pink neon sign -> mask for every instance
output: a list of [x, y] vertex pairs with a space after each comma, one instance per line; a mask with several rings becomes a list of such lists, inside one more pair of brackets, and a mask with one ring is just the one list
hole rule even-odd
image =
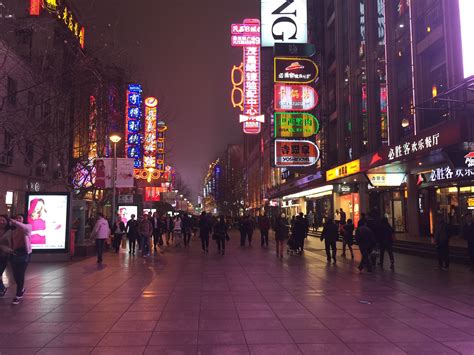
[[261, 83], [260, 64], [260, 21], [257, 19], [245, 19], [243, 24], [235, 24], [231, 25], [231, 45], [234, 47], [243, 47], [243, 95], [244, 99], [243, 108], [243, 115], [240, 116], [240, 122], [243, 123], [243, 132], [249, 134], [258, 134], [261, 130], [261, 125], [264, 121], [263, 117], [260, 113], [260, 87]]

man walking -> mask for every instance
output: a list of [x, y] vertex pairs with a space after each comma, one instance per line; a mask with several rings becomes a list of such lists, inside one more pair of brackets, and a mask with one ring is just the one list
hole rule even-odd
[[161, 218], [156, 211], [155, 213], [154, 211], [152, 220], [153, 228], [153, 239], [154, 251], [156, 254], [158, 250], [157, 246], [157, 244], [160, 248], [163, 243], [162, 240], [162, 236], [163, 230]]
[[110, 230], [109, 225], [107, 221], [102, 213], [98, 213], [98, 218], [94, 226], [92, 233], [92, 237], [95, 238], [96, 243], [97, 255], [97, 263], [102, 263], [103, 259], [103, 255], [105, 240], [109, 238], [110, 234]]
[[469, 257], [470, 257], [471, 267], [471, 271], [474, 271], [474, 224], [472, 216], [470, 212], [465, 215], [465, 225], [463, 226], [462, 233], [463, 238], [467, 241]]
[[136, 243], [138, 236], [138, 221], [134, 218], [137, 217], [133, 214], [132, 213], [131, 218], [127, 223], [126, 228], [127, 237], [129, 242], [129, 254], [135, 254], [136, 244]]
[[[334, 223], [332, 218], [328, 218], [328, 219], [323, 229], [321, 237], [321, 241], [325, 240], [325, 247], [327, 258], [328, 263], [331, 263], [331, 257], [335, 264], [336, 260], [336, 242], [338, 238], [338, 226]], [[331, 256], [331, 249], [332, 251], [332, 257]]]
[[448, 226], [444, 219], [444, 217], [442, 214], [438, 214], [437, 216], [435, 228], [435, 235], [434, 235], [437, 246], [439, 267], [443, 270], [448, 270], [449, 266], [449, 235]]
[[142, 220], [139, 222], [138, 229], [139, 236], [142, 243], [142, 253], [144, 257], [150, 256], [150, 239], [152, 235], [153, 231], [153, 226], [151, 221], [148, 217], [148, 214], [145, 213]]
[[372, 263], [370, 259], [370, 255], [375, 244], [375, 237], [373, 231], [364, 224], [357, 229], [356, 234], [356, 241], [359, 246], [360, 251], [362, 255], [362, 259], [360, 264], [358, 268], [361, 272], [366, 266], [368, 272], [372, 272]]
[[209, 236], [211, 229], [210, 221], [209, 220], [206, 214], [207, 213], [203, 211], [200, 217], [199, 224], [200, 236], [202, 247], [202, 249], [204, 253], [208, 253], [209, 241]]

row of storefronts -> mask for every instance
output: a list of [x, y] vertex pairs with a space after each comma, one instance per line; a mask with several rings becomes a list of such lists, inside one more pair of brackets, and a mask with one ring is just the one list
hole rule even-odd
[[396, 233], [412, 238], [428, 238], [433, 235], [435, 217], [440, 212], [449, 223], [455, 235], [459, 234], [465, 214], [474, 210], [474, 144], [464, 140], [462, 121], [450, 121], [437, 128], [425, 132], [399, 145], [387, 146], [376, 152], [328, 170], [312, 179], [304, 178], [285, 188], [279, 188], [272, 196], [289, 215], [294, 215], [300, 212], [307, 213], [311, 210], [315, 215], [315, 222], [320, 226], [327, 217], [339, 218], [336, 212], [342, 209], [356, 224], [362, 213], [375, 213], [388, 218]]

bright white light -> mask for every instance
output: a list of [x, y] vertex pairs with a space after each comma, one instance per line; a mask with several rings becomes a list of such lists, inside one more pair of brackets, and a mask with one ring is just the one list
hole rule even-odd
[[459, 0], [460, 20], [461, 30], [462, 52], [464, 75], [464, 79], [474, 75], [474, 44], [473, 40], [474, 34], [474, 21], [472, 21], [472, 15], [474, 12], [474, 1], [470, 0]]

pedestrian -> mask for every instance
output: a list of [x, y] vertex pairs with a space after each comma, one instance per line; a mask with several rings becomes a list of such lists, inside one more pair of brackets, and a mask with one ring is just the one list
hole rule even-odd
[[8, 216], [4, 215], [0, 215], [0, 297], [3, 297], [7, 291], [7, 287], [4, 285], [2, 276], [7, 266], [10, 255], [13, 253], [12, 244], [12, 232], [10, 220]]
[[365, 267], [368, 272], [372, 272], [372, 264], [370, 260], [370, 255], [372, 251], [375, 244], [375, 238], [374, 234], [371, 229], [366, 226], [368, 225], [363, 224], [357, 229], [356, 234], [356, 242], [359, 246], [359, 250], [360, 250], [362, 257], [361, 261], [358, 267], [361, 272]]
[[346, 214], [342, 208], [341, 207], [339, 212], [340, 218], [340, 225], [342, 225], [342, 226], [346, 224]]
[[165, 221], [166, 238], [166, 242], [167, 246], [173, 241], [174, 237], [173, 238], [174, 228], [174, 223], [173, 218], [169, 215], [167, 215]]
[[31, 244], [31, 235], [32, 229], [31, 225], [24, 224], [24, 217], [21, 215], [17, 215], [15, 219], [10, 219], [10, 223], [13, 229], [11, 244], [13, 252], [10, 256], [10, 261], [15, 282], [17, 286], [16, 295], [12, 302], [13, 306], [20, 303], [25, 293], [25, 274], [31, 258], [32, 249]]
[[240, 234], [240, 246], [245, 246], [246, 242], [247, 235], [246, 230], [246, 220], [247, 216], [245, 215], [243, 216], [241, 216], [238, 221], [238, 227]]
[[119, 251], [121, 244], [123, 236], [126, 230], [126, 228], [124, 224], [120, 218], [120, 216], [117, 216], [114, 224], [112, 227], [112, 233], [114, 236], [113, 243], [113, 247], [115, 251], [115, 253], [119, 253]]
[[174, 242], [176, 247], [181, 247], [182, 237], [182, 221], [180, 215], [179, 215], [177, 216], [176, 216], [174, 221], [173, 222], [174, 229], [173, 232], [173, 236]]
[[109, 238], [110, 234], [110, 230], [108, 222], [103, 214], [99, 212], [97, 215], [98, 217], [91, 234], [93, 238], [94, 238], [96, 242], [97, 256], [97, 263], [102, 263], [103, 259], [103, 254], [105, 243], [105, 241]]
[[[322, 234], [320, 240], [325, 242], [325, 247], [327, 259], [327, 262], [330, 263], [332, 259], [335, 264], [336, 260], [336, 253], [337, 251], [336, 244], [338, 237], [338, 226], [334, 222], [332, 218], [329, 218], [323, 228]], [[332, 251], [332, 257], [331, 254], [331, 249]]]
[[301, 211], [300, 215], [302, 219], [304, 227], [304, 238], [302, 239], [301, 248], [301, 253], [305, 252], [304, 251], [305, 241], [307, 238], [309, 231], [309, 224], [308, 220]]
[[228, 227], [226, 223], [224, 215], [220, 215], [219, 217], [219, 221], [215, 224], [213, 234], [213, 239], [215, 239], [217, 244], [218, 252], [220, 254], [225, 255], [225, 248], [226, 240], [229, 240], [228, 231]]
[[359, 228], [364, 225], [367, 225], [367, 220], [366, 215], [365, 213], [361, 213], [361, 216], [358, 223], [357, 228]]
[[302, 254], [302, 250], [305, 236], [306, 232], [306, 226], [303, 219], [303, 213], [300, 213], [296, 218], [291, 230], [292, 238], [295, 241], [297, 253], [300, 255]]
[[281, 213], [281, 215], [280, 216], [276, 218], [275, 225], [275, 231], [276, 249], [276, 253], [277, 257], [283, 258], [283, 252], [284, 244], [289, 237], [290, 226], [288, 224], [285, 213]]
[[314, 230], [314, 226], [315, 220], [314, 214], [312, 210], [310, 210], [307, 215], [306, 217], [308, 222], [308, 227]]
[[251, 246], [253, 233], [255, 228], [255, 224], [253, 219], [252, 216], [247, 216], [247, 218], [245, 220], [245, 232], [247, 236], [248, 240], [249, 246]]
[[372, 231], [375, 239], [375, 243], [373, 247], [369, 257], [373, 267], [375, 267], [377, 263], [377, 258], [380, 254], [381, 244], [381, 238], [382, 234], [381, 229], [381, 224], [377, 210], [374, 209], [373, 211], [369, 213], [366, 224], [368, 228]]
[[264, 214], [259, 217], [258, 221], [261, 237], [261, 247], [267, 246], [268, 248], [268, 238], [270, 226], [270, 220], [265, 212]]
[[393, 237], [394, 231], [392, 227], [389, 223], [388, 218], [384, 217], [381, 221], [380, 230], [380, 260], [379, 264], [383, 269], [385, 251], [387, 251], [390, 258], [391, 264], [390, 269], [394, 271], [394, 265], [393, 242]]
[[204, 253], [208, 253], [209, 243], [209, 236], [211, 229], [210, 221], [209, 220], [207, 216], [206, 212], [202, 211], [199, 221], [199, 230], [200, 234], [199, 234], [201, 241], [202, 249]]
[[148, 214], [144, 213], [143, 217], [139, 223], [138, 228], [139, 240], [141, 241], [142, 245], [142, 255], [145, 257], [150, 256], [150, 240], [153, 233], [153, 225], [151, 221], [148, 217]]
[[157, 212], [154, 212], [153, 215], [152, 219], [153, 229], [153, 239], [154, 251], [156, 254], [158, 250], [157, 248], [157, 244], [160, 248], [163, 244], [162, 236], [163, 230], [163, 225], [162, 221], [161, 216], [159, 216]]
[[469, 211], [465, 216], [465, 223], [462, 229], [462, 237], [467, 241], [469, 257], [470, 257], [471, 267], [471, 271], [474, 271], [474, 224], [473, 220], [472, 215]]
[[182, 232], [184, 244], [185, 249], [189, 246], [191, 238], [192, 229], [192, 225], [191, 218], [185, 213], [183, 214], [182, 215]]
[[449, 266], [449, 235], [448, 226], [444, 219], [444, 217], [440, 212], [437, 216], [436, 220], [434, 237], [436, 242], [438, 254], [438, 261], [439, 267], [443, 270], [448, 270]]
[[138, 221], [134, 218], [137, 217], [133, 214], [132, 213], [131, 218], [127, 223], [126, 226], [126, 230], [127, 236], [129, 243], [129, 254], [135, 255], [136, 245], [136, 244], [138, 237]]
[[342, 257], [346, 257], [346, 247], [349, 249], [351, 256], [352, 259], [354, 259], [354, 255], [352, 245], [353, 245], [353, 241], [354, 225], [352, 219], [348, 219], [346, 224], [343, 225], [343, 250], [341, 255]]

